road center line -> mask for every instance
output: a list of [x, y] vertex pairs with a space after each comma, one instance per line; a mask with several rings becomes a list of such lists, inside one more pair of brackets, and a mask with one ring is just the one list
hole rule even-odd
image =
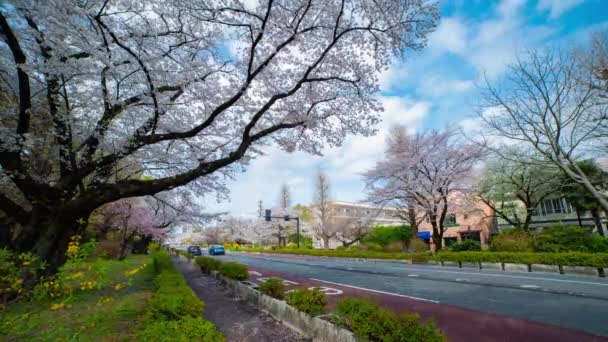
[[314, 278], [309, 278], [312, 280], [331, 284], [336, 285], [342, 286], [355, 289], [367, 291], [382, 294], [400, 297], [430, 302], [435, 303], [439, 303], [439, 301], [422, 298], [411, 296], [394, 293], [378, 290], [360, 287], [339, 283], [323, 280], [318, 279]]

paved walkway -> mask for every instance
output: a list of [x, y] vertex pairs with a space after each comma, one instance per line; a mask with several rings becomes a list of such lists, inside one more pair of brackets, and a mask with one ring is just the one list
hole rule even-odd
[[204, 317], [215, 324], [230, 342], [291, 342], [308, 340], [297, 333], [256, 308], [224, 291], [214, 278], [209, 277], [201, 273], [200, 269], [193, 264], [174, 257], [175, 266], [184, 276], [188, 284], [205, 304]]

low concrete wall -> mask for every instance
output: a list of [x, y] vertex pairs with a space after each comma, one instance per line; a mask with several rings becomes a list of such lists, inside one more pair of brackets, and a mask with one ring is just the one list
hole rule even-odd
[[599, 275], [598, 268], [589, 267], [577, 266], [563, 266], [564, 273], [572, 274], [576, 274], [591, 275], [597, 276]]
[[327, 321], [314, 317], [308, 315], [293, 308], [284, 301], [281, 301], [266, 295], [242, 283], [227, 278], [214, 271], [211, 275], [219, 280], [221, 284], [231, 291], [234, 294], [246, 300], [256, 306], [261, 310], [273, 316], [274, 318], [299, 331], [304, 335], [310, 337], [315, 342], [357, 342], [358, 340], [353, 333], [345, 329], [336, 326]]
[[481, 263], [481, 267], [482, 269], [495, 270], [502, 270], [502, 264], [500, 263], [496, 263], [483, 262]]
[[528, 265], [524, 264], [504, 263], [504, 271], [526, 272], [529, 272], [530, 270]]
[[560, 272], [559, 267], [560, 266], [554, 265], [534, 264], [532, 264], [531, 267], [532, 272], [547, 272], [556, 273]]

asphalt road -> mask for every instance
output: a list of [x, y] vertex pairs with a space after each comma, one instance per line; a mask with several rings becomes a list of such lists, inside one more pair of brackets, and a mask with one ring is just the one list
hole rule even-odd
[[266, 276], [279, 275], [286, 279], [334, 289], [340, 292], [335, 298], [346, 295], [368, 296], [396, 310], [418, 312], [424, 317], [433, 317], [451, 340], [488, 340], [505, 341], [546, 340], [575, 341], [608, 340], [608, 279], [581, 275], [562, 275], [550, 273], [503, 272], [497, 271], [388, 263], [369, 263], [303, 256], [273, 255], [230, 254], [219, 258], [234, 259], [249, 265], [254, 275]]

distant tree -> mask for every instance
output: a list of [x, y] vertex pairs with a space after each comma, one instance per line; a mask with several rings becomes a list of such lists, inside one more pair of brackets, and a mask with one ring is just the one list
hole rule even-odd
[[335, 237], [341, 242], [344, 247], [348, 247], [365, 239], [372, 230], [374, 225], [374, 221], [382, 212], [376, 208], [358, 208], [356, 209], [352, 209], [347, 218], [345, 219], [336, 220], [335, 227], [336, 234]]
[[278, 206], [284, 210], [290, 209], [291, 205], [291, 192], [288, 185], [284, 183], [283, 182], [280, 189]]
[[440, 250], [442, 246], [443, 235], [446, 230], [444, 223], [448, 213], [453, 211], [454, 202], [450, 202], [450, 197], [458, 193], [470, 189], [470, 176], [474, 166], [482, 157], [482, 148], [475, 144], [464, 142], [454, 132], [449, 130], [439, 131], [435, 130], [417, 133], [410, 136], [403, 127], [394, 127], [390, 132], [384, 157], [376, 166], [365, 174], [369, 199], [373, 202], [392, 201], [396, 199], [410, 199], [415, 201], [418, 210], [424, 211], [432, 226], [432, 237], [436, 250]]
[[486, 162], [485, 166], [475, 190], [477, 197], [494, 211], [495, 215], [511, 225], [528, 231], [533, 213], [543, 201], [552, 195], [560, 193], [562, 183], [560, 170], [551, 165], [541, 165], [534, 163], [529, 163], [523, 159], [516, 160], [516, 155], [524, 152], [511, 153], [507, 150], [502, 150], [500, 155], [493, 159]]
[[153, 240], [158, 240], [165, 236], [167, 230], [149, 208], [145, 207], [145, 203], [141, 203], [131, 200], [121, 200], [105, 205], [101, 210], [101, 214], [104, 218], [104, 224], [108, 225], [107, 229], [111, 232], [115, 232], [116, 239], [120, 242], [120, 247], [119, 258], [122, 259], [126, 257], [128, 253], [130, 244], [136, 239], [146, 238]]
[[336, 227], [337, 223], [332, 221], [334, 214], [334, 208], [331, 203], [330, 192], [330, 183], [328, 177], [323, 171], [319, 170], [315, 176], [313, 205], [312, 208], [312, 223], [311, 228], [315, 235], [322, 240], [324, 249], [328, 249], [330, 240], [336, 236], [337, 231]]

